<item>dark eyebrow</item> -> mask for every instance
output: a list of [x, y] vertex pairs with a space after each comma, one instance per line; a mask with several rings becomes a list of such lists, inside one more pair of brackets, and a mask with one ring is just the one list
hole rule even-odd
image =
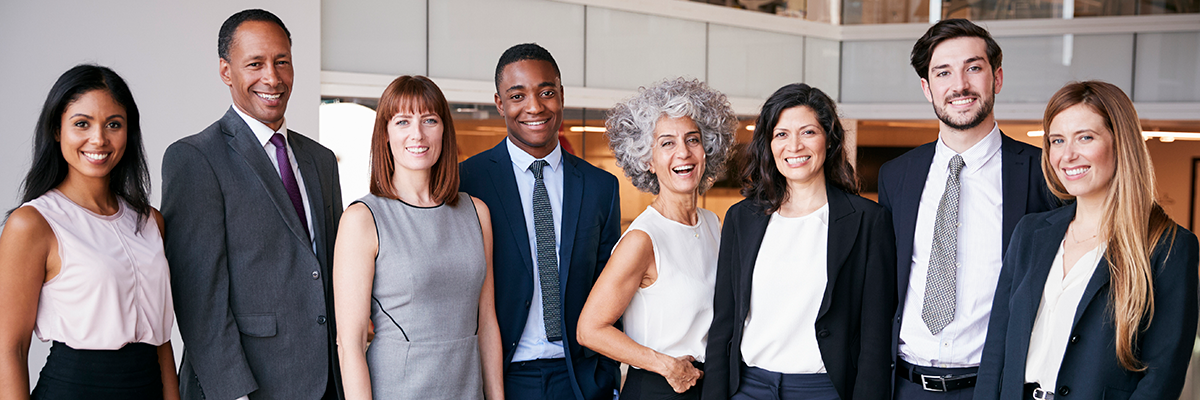
[[964, 64], [968, 64], [984, 60], [984, 58], [979, 56], [974, 56], [964, 61]]
[[525, 86], [521, 85], [515, 85], [505, 90], [506, 93], [509, 92], [516, 90], [524, 90], [525, 88]]
[[550, 87], [556, 87], [556, 84], [552, 82], [547, 81], [539, 84], [538, 85], [539, 88]]
[[72, 115], [68, 118], [82, 117], [88, 119], [93, 119], [91, 116], [83, 113], [76, 113]]
[[110, 119], [125, 119], [125, 116], [120, 114], [114, 114], [107, 118]]

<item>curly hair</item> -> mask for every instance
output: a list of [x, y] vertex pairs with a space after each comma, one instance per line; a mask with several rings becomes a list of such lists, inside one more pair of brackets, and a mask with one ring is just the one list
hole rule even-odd
[[652, 155], [653, 135], [657, 121], [664, 116], [672, 118], [689, 117], [699, 128], [705, 155], [705, 169], [699, 189], [702, 195], [723, 174], [726, 160], [733, 143], [738, 121], [725, 95], [696, 79], [675, 78], [661, 81], [649, 87], [641, 87], [635, 96], [615, 106], [610, 110], [606, 123], [607, 136], [618, 165], [638, 190], [658, 195], [660, 188], [657, 176], [649, 171]]

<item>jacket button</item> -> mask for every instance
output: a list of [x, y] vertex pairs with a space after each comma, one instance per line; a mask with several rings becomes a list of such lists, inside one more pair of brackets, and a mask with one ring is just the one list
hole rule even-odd
[[327, 319], [325, 316], [321, 315], [322, 316], [318, 316], [317, 321], [318, 324], [322, 324], [322, 325], [326, 323]]
[[1069, 387], [1064, 385], [1059, 387], [1055, 394], [1058, 396], [1067, 396], [1070, 392], [1070, 391]]
[[817, 332], [817, 336], [820, 338], [824, 338], [829, 336], [830, 334], [828, 330], [823, 329]]
[[531, 306], [531, 301], [527, 301], [526, 300], [525, 305], [527, 308]]
[[895, 320], [897, 324], [901, 322], [901, 317], [899, 316], [897, 316]]
[[1078, 342], [1079, 340], [1079, 336], [1077, 335], [1075, 335], [1070, 338], [1069, 343], [1073, 344]]
[[315, 279], [319, 279], [320, 273], [319, 275], [319, 271], [313, 271], [312, 274], [312, 278]]

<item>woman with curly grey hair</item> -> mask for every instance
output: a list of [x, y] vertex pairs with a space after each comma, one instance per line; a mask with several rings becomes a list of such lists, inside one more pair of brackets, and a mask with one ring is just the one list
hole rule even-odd
[[[699, 81], [676, 78], [640, 90], [636, 96], [613, 107], [606, 124], [610, 145], [619, 165], [639, 190], [658, 195], [647, 209], [635, 219], [618, 244], [594, 286], [578, 322], [578, 343], [613, 359], [630, 365], [621, 399], [699, 399], [707, 333], [711, 322], [720, 228], [716, 214], [697, 207], [698, 198], [721, 174], [738, 122], [725, 96]], [[624, 333], [612, 326], [623, 315]]]

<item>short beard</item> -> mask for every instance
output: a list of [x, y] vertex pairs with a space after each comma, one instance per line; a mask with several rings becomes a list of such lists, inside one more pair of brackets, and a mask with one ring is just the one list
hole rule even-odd
[[962, 131], [971, 129], [980, 125], [993, 111], [995, 95], [982, 101], [982, 106], [978, 112], [965, 123], [960, 124], [951, 120], [950, 116], [946, 115], [945, 110], [934, 103], [933, 107], [936, 115], [940, 121], [952, 129]]

